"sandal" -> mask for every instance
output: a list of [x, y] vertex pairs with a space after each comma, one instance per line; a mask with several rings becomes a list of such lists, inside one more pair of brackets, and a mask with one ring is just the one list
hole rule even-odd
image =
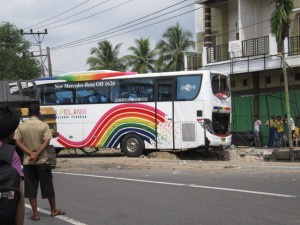
[[55, 210], [55, 212], [53, 213], [51, 213], [51, 217], [53, 217], [61, 215], [65, 215], [67, 213], [61, 210]]
[[30, 218], [30, 219], [34, 221], [39, 221], [40, 219], [40, 217], [39, 216], [35, 216], [35, 215]]

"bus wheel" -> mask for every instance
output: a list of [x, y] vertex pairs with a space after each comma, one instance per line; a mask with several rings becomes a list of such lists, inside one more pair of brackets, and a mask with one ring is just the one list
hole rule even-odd
[[143, 154], [145, 146], [144, 142], [139, 135], [135, 134], [127, 134], [122, 140], [121, 144], [121, 148], [125, 155], [129, 157], [137, 157]]

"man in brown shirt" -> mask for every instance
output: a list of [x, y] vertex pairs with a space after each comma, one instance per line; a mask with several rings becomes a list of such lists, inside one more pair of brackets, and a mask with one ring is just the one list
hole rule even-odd
[[39, 214], [37, 210], [37, 193], [39, 184], [40, 182], [42, 198], [48, 198], [51, 209], [51, 216], [62, 215], [66, 213], [56, 208], [55, 196], [51, 168], [46, 150], [52, 138], [51, 131], [47, 123], [39, 120], [40, 110], [40, 106], [37, 104], [32, 104], [28, 107], [30, 119], [22, 123], [21, 123], [15, 133], [14, 139], [16, 140], [16, 145], [23, 151], [24, 155], [23, 163], [24, 167], [25, 185], [25, 198], [28, 198], [32, 208], [33, 212], [32, 220], [40, 220]]

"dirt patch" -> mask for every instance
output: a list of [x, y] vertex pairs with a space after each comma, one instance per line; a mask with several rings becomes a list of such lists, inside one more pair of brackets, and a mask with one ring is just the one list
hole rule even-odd
[[[232, 146], [224, 150], [216, 151], [211, 150], [199, 149], [180, 151], [159, 151], [151, 152], [147, 155], [143, 155], [139, 158], [159, 159], [174, 160], [192, 160], [215, 161], [263, 161], [269, 157], [272, 153], [272, 150], [263, 148], [243, 147], [238, 147]], [[58, 157], [76, 157], [81, 156], [88, 157], [86, 156], [93, 157], [126, 157], [125, 155], [121, 153], [120, 149], [101, 149], [93, 154], [87, 154], [79, 150], [76, 151], [72, 150], [68, 150], [62, 151]], [[93, 152], [92, 150], [89, 151]]]
[[[58, 158], [57, 169], [66, 172], [93, 172], [107, 170], [113, 171], [120, 170], [129, 170], [133, 169], [144, 170], [160, 170], [169, 171], [174, 174], [192, 171], [203, 171], [220, 172], [225, 169], [236, 170], [236, 169], [251, 170], [256, 165], [260, 166], [265, 164], [266, 158], [272, 154], [273, 150], [264, 148], [259, 149], [246, 147], [232, 147], [221, 151], [208, 151], [204, 150], [184, 151], [173, 152], [167, 151], [152, 152], [147, 155], [144, 155], [138, 158], [128, 157], [114, 149], [114, 155], [108, 150], [92, 155], [81, 154], [81, 155], [74, 157], [74, 155], [67, 155]], [[271, 165], [277, 162], [267, 162]]]
[[152, 152], [146, 156], [142, 156], [144, 157], [149, 158], [166, 159], [178, 159], [178, 157], [176, 156], [177, 155], [171, 152]]
[[198, 150], [181, 151], [175, 152], [166, 152], [162, 151], [158, 152], [153, 152], [148, 155], [142, 157], [161, 159], [167, 159], [188, 160], [192, 160], [215, 161], [245, 161], [249, 162], [258, 161], [264, 161], [272, 154], [272, 150], [268, 149], [261, 148], [245, 147], [238, 147], [232, 146], [229, 148], [224, 150], [218, 151], [200, 149]]

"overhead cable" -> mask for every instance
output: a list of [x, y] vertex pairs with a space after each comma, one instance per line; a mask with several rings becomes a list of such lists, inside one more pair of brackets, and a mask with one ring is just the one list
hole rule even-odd
[[[119, 34], [114, 35], [98, 40], [99, 41], [105, 40], [111, 38], [125, 34], [138, 30], [142, 29], [158, 24], [175, 18], [195, 11], [196, 10], [198, 10], [198, 8], [180, 14], [158, 21], [145, 26], [136, 28]], [[95, 42], [94, 40], [92, 41], [81, 43], [77, 43], [66, 45], [68, 44], [55, 47], [52, 47], [49, 49], [53, 50], [57, 50], [69, 48], [75, 47], [83, 45], [88, 44]]]
[[23, 28], [23, 30], [31, 28], [36, 28], [34, 27], [48, 21], [60, 16], [61, 15], [62, 15], [73, 10], [74, 9], [79, 7], [84, 4], [85, 4], [91, 0], [88, 0], [84, 2], [71, 8], [71, 9], [65, 11], [57, 15], [43, 21], [33, 25]]
[[35, 27], [35, 29], [36, 29], [49, 26], [50, 25], [55, 24], [62, 21], [66, 20], [79, 15], [80, 14], [81, 14], [95, 8], [96, 7], [104, 4], [112, 0], [106, 0], [93, 6], [89, 8], [79, 12], [71, 15], [69, 16], [58, 20], [44, 25], [43, 26]]
[[[186, 1], [186, 0], [160, 10], [156, 12], [152, 13], [140, 18], [121, 25], [105, 31], [98, 33], [94, 35], [89, 36], [85, 38], [79, 39], [78, 40], [67, 43], [53, 47], [51, 48], [53, 49], [60, 48], [68, 46], [75, 45], [85, 42], [93, 40], [98, 38], [104, 36], [121, 31], [125, 29], [131, 28], [131, 27], [139, 25], [150, 21], [177, 11], [187, 7], [194, 4], [190, 4], [174, 10], [155, 17], [153, 18], [148, 19], [138, 23], [132, 24], [134, 25], [126, 26], [133, 23], [151, 16], [163, 11], [171, 8]], [[194, 11], [196, 10], [191, 10]], [[117, 29], [120, 28], [122, 29]], [[141, 29], [143, 28], [138, 28]], [[115, 30], [117, 31], [112, 31]]]
[[53, 29], [59, 27], [60, 27], [74, 23], [82, 20], [87, 19], [92, 17], [103, 13], [119, 7], [128, 3], [134, 0], [129, 0], [120, 4], [107, 9], [97, 13], [91, 15], [83, 18], [79, 19], [63, 24], [47, 28], [49, 29]]

